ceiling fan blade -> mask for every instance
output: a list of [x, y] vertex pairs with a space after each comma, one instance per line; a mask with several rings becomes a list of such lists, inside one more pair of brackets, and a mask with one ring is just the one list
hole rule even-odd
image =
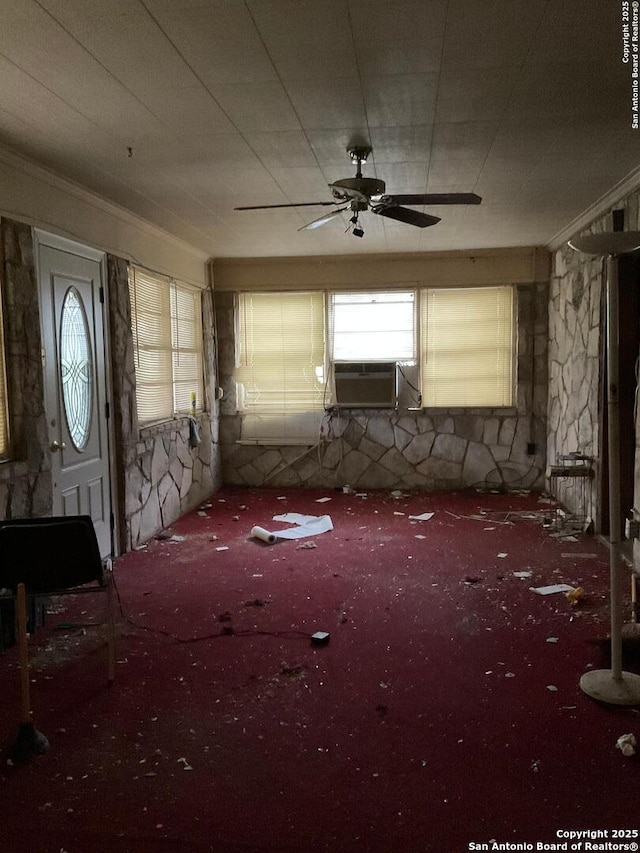
[[404, 194], [384, 195], [374, 198], [375, 202], [386, 204], [435, 205], [458, 204], [480, 204], [482, 200], [481, 197], [473, 193], [428, 193], [424, 194]]
[[392, 205], [388, 206], [381, 205], [376, 207], [372, 206], [371, 210], [376, 214], [422, 228], [428, 227], [434, 225], [440, 221], [439, 217], [434, 216], [406, 208]]
[[236, 207], [233, 209], [237, 211], [250, 210], [274, 209], [276, 208], [290, 208], [308, 206], [322, 206], [335, 205], [336, 201], [323, 201], [321, 202], [317, 202], [293, 204], [257, 205], [259, 206], [246, 206]]
[[307, 230], [312, 230], [326, 223], [344, 211], [349, 209], [349, 205], [330, 212], [307, 224], [298, 229], [298, 231]]

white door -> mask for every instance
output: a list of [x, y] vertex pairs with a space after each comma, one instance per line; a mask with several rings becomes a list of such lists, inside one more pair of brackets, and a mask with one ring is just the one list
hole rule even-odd
[[46, 407], [51, 455], [53, 490], [53, 515], [90, 515], [93, 520], [102, 557], [111, 555], [111, 508], [108, 441], [108, 403], [106, 394], [104, 300], [101, 254], [53, 237], [39, 235], [39, 275]]

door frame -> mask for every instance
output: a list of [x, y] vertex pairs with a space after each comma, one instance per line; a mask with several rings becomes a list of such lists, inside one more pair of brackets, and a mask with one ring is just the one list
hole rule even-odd
[[[111, 336], [107, 269], [105, 252], [70, 239], [34, 227], [32, 230], [34, 254], [34, 262], [38, 284], [39, 300], [43, 297], [40, 291], [41, 272], [40, 253], [41, 246], [57, 250], [98, 263], [100, 268], [100, 285], [104, 296], [102, 316], [103, 322], [105, 397], [109, 407], [110, 416], [107, 421], [107, 461], [110, 490], [111, 536], [111, 557], [119, 556], [118, 544], [119, 540], [118, 522], [119, 516], [116, 504], [118, 497], [114, 450], [115, 445], [111, 361]], [[44, 360], [44, 346], [42, 322], [40, 317], [41, 354]]]
[[[620, 436], [620, 449], [621, 528], [618, 540], [625, 545], [625, 518], [638, 504], [638, 487], [635, 481], [637, 450], [637, 430], [635, 412], [635, 401], [639, 386], [636, 371], [640, 354], [640, 259], [634, 253], [617, 257], [619, 286], [619, 381], [618, 385]], [[608, 382], [606, 348], [604, 342], [601, 347], [600, 420], [601, 425], [599, 447], [599, 455], [601, 460], [599, 490], [600, 520], [600, 532], [609, 537], [608, 426], [607, 399]], [[601, 304], [601, 341], [606, 331], [606, 294], [603, 286]], [[603, 273], [603, 285], [606, 277]]]

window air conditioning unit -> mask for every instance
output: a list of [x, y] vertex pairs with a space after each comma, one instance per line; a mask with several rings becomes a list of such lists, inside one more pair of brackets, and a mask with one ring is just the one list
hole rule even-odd
[[396, 362], [365, 362], [359, 363], [349, 362], [347, 363], [334, 363], [335, 393], [335, 401], [338, 406], [366, 408], [392, 408], [396, 406], [397, 391]]

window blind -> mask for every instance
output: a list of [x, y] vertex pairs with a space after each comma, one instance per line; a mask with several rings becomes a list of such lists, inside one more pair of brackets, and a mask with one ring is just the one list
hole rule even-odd
[[4, 326], [2, 308], [2, 293], [0, 289], [0, 458], [7, 458], [9, 447], [8, 417], [7, 404], [6, 381], [5, 347], [4, 346]]
[[176, 414], [191, 411], [192, 393], [196, 394], [196, 408], [202, 409], [204, 398], [201, 297], [200, 290], [165, 277], [131, 266], [129, 277], [135, 357], [137, 404], [138, 416], [141, 423], [169, 418]]
[[324, 294], [319, 292], [300, 292], [296, 293], [241, 293], [238, 302], [239, 364], [234, 378], [244, 387], [240, 407], [249, 413], [291, 413], [316, 411], [323, 409], [324, 379]]
[[509, 286], [495, 287], [447, 289], [428, 289], [421, 292], [421, 328], [422, 402], [425, 407], [466, 406], [500, 407], [513, 405], [514, 315], [513, 288]]
[[173, 403], [175, 412], [187, 412], [191, 410], [191, 394], [196, 393], [196, 409], [203, 409], [203, 390], [202, 320], [201, 293], [196, 289], [173, 281], [171, 291], [171, 323], [173, 374]]
[[413, 291], [395, 291], [391, 292], [349, 293], [334, 293], [331, 298], [331, 309], [330, 326], [332, 341], [332, 360], [337, 361], [358, 361], [411, 360], [415, 358], [415, 295]]
[[169, 279], [130, 266], [130, 292], [135, 353], [136, 389], [138, 417], [141, 423], [171, 417], [173, 413], [172, 362], [172, 348], [170, 314], [170, 296]]

